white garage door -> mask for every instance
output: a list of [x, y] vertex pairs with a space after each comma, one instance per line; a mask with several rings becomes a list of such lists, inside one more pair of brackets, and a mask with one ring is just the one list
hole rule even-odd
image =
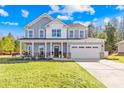
[[98, 45], [71, 45], [70, 51], [71, 53], [71, 58], [100, 58], [100, 46]]

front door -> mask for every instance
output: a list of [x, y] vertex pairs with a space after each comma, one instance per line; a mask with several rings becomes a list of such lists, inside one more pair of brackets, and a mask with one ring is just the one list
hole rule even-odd
[[59, 46], [54, 46], [54, 57], [59, 57]]
[[43, 46], [39, 46], [39, 55], [40, 57], [44, 57], [44, 47]]

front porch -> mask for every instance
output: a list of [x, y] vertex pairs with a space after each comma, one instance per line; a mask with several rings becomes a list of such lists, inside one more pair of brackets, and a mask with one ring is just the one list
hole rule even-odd
[[[20, 41], [20, 57], [24, 56], [25, 57], [43, 58], [53, 58], [51, 59], [56, 58], [63, 59], [65, 58], [70, 59], [70, 57], [69, 46], [67, 42], [30, 42], [32, 41], [28, 42], [30, 41], [25, 42], [27, 41], [23, 42], [25, 41]], [[22, 44], [25, 44], [26, 45], [25, 52], [26, 53], [22, 53]]]

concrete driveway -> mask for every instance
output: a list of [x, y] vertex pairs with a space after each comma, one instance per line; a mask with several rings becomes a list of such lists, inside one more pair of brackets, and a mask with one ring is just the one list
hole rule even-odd
[[110, 61], [106, 60], [101, 60], [97, 62], [77, 62], [79, 65], [85, 69], [91, 74], [105, 85], [110, 88], [124, 88], [124, 64]]

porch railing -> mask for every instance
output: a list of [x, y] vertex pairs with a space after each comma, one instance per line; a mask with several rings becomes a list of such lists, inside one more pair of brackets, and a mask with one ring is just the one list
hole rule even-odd
[[[34, 52], [34, 57], [38, 57], [45, 58], [45, 52], [38, 53], [40, 52]], [[70, 58], [71, 57], [71, 53], [68, 53], [64, 52], [63, 55], [64, 58]], [[24, 55], [26, 57], [32, 57], [32, 52], [31, 51], [29, 52], [25, 52]], [[51, 57], [51, 54], [53, 58], [54, 56], [54, 52], [47, 52], [46, 57], [49, 58]], [[62, 57], [61, 51], [59, 54], [60, 58]], [[67, 57], [67, 55], [68, 55], [68, 56]]]

